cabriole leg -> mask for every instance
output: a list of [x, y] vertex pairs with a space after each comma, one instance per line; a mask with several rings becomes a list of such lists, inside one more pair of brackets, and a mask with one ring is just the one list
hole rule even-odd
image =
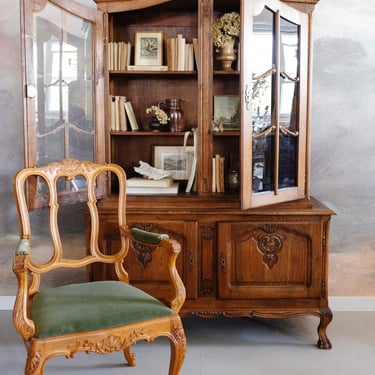
[[326, 334], [326, 331], [327, 327], [332, 320], [333, 319], [333, 315], [331, 309], [328, 307], [319, 310], [321, 311], [320, 318], [320, 323], [317, 330], [318, 332], [319, 339], [317, 344], [319, 349], [331, 349], [332, 345]]

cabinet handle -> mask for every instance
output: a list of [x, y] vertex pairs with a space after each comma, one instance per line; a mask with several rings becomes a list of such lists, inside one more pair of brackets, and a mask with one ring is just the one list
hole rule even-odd
[[222, 272], [226, 272], [226, 259], [224, 254], [222, 251], [221, 256], [220, 263]]

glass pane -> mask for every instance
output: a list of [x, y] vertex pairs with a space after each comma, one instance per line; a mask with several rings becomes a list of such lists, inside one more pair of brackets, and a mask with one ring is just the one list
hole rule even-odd
[[253, 72], [252, 108], [253, 120], [253, 184], [252, 189], [254, 193], [265, 191], [273, 190], [273, 163], [274, 123], [272, 117], [273, 109], [272, 94], [274, 82], [274, 13], [265, 7], [262, 12], [253, 18], [253, 39], [254, 47], [253, 51], [258, 51], [252, 56]]
[[296, 186], [297, 160], [298, 125], [297, 121], [298, 117], [299, 73], [299, 26], [282, 18], [280, 20], [280, 114], [279, 123], [280, 129], [279, 152], [279, 176], [278, 180], [279, 188], [283, 188]]
[[36, 128], [37, 166], [69, 157], [80, 158], [94, 161], [94, 108], [93, 79], [94, 75], [93, 54], [93, 25], [89, 22], [75, 16], [48, 3], [43, 10], [34, 14], [34, 59], [37, 89], [36, 102]]

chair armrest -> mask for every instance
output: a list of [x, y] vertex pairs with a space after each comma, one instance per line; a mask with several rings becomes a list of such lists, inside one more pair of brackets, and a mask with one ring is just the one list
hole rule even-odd
[[173, 288], [174, 294], [171, 299], [167, 300], [167, 304], [176, 312], [178, 313], [186, 299], [186, 292], [185, 287], [176, 268], [176, 260], [181, 251], [181, 246], [179, 242], [171, 238], [167, 235], [145, 231], [138, 228], [134, 228], [130, 229], [126, 226], [120, 226], [120, 232], [122, 236], [128, 239], [132, 242], [147, 246], [152, 246], [156, 248], [162, 248], [168, 258], [168, 270], [171, 284]]
[[161, 234], [147, 231], [139, 229], [140, 228], [132, 228], [130, 231], [132, 236], [138, 241], [154, 245], [159, 245], [161, 241], [169, 238], [170, 237], [166, 234]]
[[24, 340], [27, 340], [35, 334], [35, 326], [33, 322], [29, 317], [28, 309], [29, 301], [29, 277], [27, 269], [27, 265], [29, 254], [30, 242], [26, 239], [21, 239], [17, 246], [13, 263], [13, 270], [18, 280], [18, 288], [14, 307], [13, 316], [14, 325], [19, 333], [23, 336]]

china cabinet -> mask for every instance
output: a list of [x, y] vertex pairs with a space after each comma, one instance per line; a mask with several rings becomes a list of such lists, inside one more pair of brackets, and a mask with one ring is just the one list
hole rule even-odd
[[[324, 349], [332, 347], [325, 331], [333, 316], [328, 304], [328, 265], [330, 217], [335, 213], [309, 195], [311, 51], [311, 17], [318, 0], [95, 0], [103, 21], [105, 138], [97, 145], [105, 155], [105, 159], [123, 166], [129, 178], [136, 175], [134, 169], [142, 160], [154, 165], [159, 148], [183, 148], [183, 144], [193, 149], [196, 166], [192, 188], [186, 190], [187, 180], [179, 180], [179, 194], [132, 194], [127, 197], [128, 225], [156, 232], [167, 233], [183, 245], [177, 266], [187, 288], [187, 299], [181, 311], [182, 315], [279, 318], [301, 315], [312, 315], [320, 318], [318, 347]], [[164, 261], [146, 249], [138, 249], [136, 266], [130, 268], [131, 282], [161, 298], [169, 294], [165, 273], [150, 271], [149, 263]], [[235, 58], [223, 69], [213, 42], [213, 23], [224, 14], [234, 12], [240, 14], [240, 32], [234, 43]], [[102, 251], [109, 254], [117, 248], [119, 239], [116, 227], [116, 185], [108, 181], [108, 196], [100, 202], [100, 236]], [[152, 131], [146, 109], [167, 100], [177, 100], [183, 110], [183, 124], [171, 131]], [[113, 103], [120, 99], [131, 103], [137, 125], [137, 131], [128, 118], [120, 129]], [[92, 267], [88, 271], [89, 280], [113, 278], [113, 269]], [[177, 57], [183, 55], [193, 57], [191, 62], [181, 66]], [[179, 166], [171, 168], [185, 168], [187, 159], [181, 158]]]
[[[193, 192], [185, 193], [182, 181], [178, 196], [128, 196], [129, 224], [148, 230], [167, 233], [182, 242], [183, 252], [178, 267], [187, 288], [187, 300], [182, 310], [182, 314], [206, 317], [224, 316], [248, 316], [281, 317], [308, 314], [319, 316], [319, 348], [331, 348], [325, 331], [332, 317], [328, 304], [328, 245], [330, 217], [333, 212], [309, 196], [309, 130], [311, 54], [310, 37], [312, 10], [317, 1], [227, 1], [223, 0], [185, 1], [97, 1], [98, 7], [105, 15], [107, 43], [123, 41], [133, 43], [137, 32], [162, 32], [164, 44], [162, 65], [169, 68], [165, 71], [148, 70], [147, 66], [139, 70], [107, 70], [107, 95], [124, 96], [132, 103], [140, 125], [140, 131], [113, 131], [107, 121], [107, 158], [122, 165], [131, 177], [134, 173], [133, 167], [141, 160], [153, 163], [155, 146], [178, 146], [183, 144], [184, 132], [151, 132], [144, 109], [168, 98], [179, 98], [183, 104], [185, 131], [197, 129], [197, 166]], [[229, 69], [222, 69], [213, 41], [213, 23], [225, 13], [240, 13], [240, 35], [235, 41], [236, 57]], [[162, 297], [169, 291], [165, 289], [166, 274], [149, 274], [148, 262], [161, 262], [151, 254], [140, 251], [138, 261], [139, 266], [132, 270], [134, 283]], [[197, 40], [194, 68], [188, 71], [170, 69], [168, 41], [181, 34], [188, 44]], [[115, 186], [112, 186], [112, 196], [102, 202], [102, 246], [109, 252], [116, 247], [115, 216]], [[217, 113], [234, 98], [238, 98], [238, 127], [225, 124], [222, 129], [215, 123]], [[216, 154], [224, 160], [224, 176], [237, 176], [241, 182], [233, 187], [225, 177], [224, 192], [213, 191], [213, 180], [217, 171], [212, 164]], [[91, 269], [90, 279], [110, 278], [112, 271]], [[214, 106], [219, 97], [221, 106]]]

